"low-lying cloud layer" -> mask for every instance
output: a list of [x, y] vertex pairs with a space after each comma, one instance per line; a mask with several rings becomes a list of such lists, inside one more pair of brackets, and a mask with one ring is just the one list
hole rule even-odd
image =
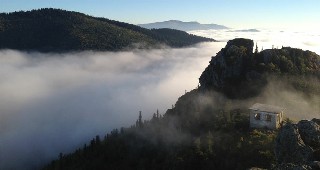
[[188, 32], [197, 35], [216, 39], [216, 40], [225, 42], [232, 39], [237, 38], [248, 38], [253, 40], [258, 44], [259, 50], [263, 49], [280, 48], [283, 46], [290, 46], [296, 48], [300, 48], [304, 50], [309, 50], [320, 54], [320, 31], [303, 31], [281, 30], [257, 29], [245, 29], [241, 30], [237, 29], [224, 29], [222, 30], [202, 30], [190, 31]]
[[[259, 46], [265, 49], [277, 44], [282, 45], [306, 49], [320, 53], [318, 43], [319, 35], [308, 36], [309, 38], [287, 44], [283, 41], [276, 41], [284, 38], [266, 30], [259, 30], [261, 32], [229, 32], [222, 30], [193, 31], [194, 34], [211, 37], [224, 42], [200, 44], [194, 47], [179, 49], [136, 50], [123, 52], [85, 52], [61, 54], [50, 54], [23, 52], [8, 50], [0, 50], [0, 169], [34, 169], [50, 160], [57, 158], [60, 152], [67, 153], [81, 146], [91, 138], [98, 134], [103, 135], [112, 129], [134, 124], [140, 110], [143, 112], [143, 118], [148, 120], [157, 109], [163, 113], [175, 103], [178, 97], [197, 86], [199, 77], [208, 64], [212, 55], [214, 55], [225, 46], [227, 40], [239, 37], [246, 37], [255, 40]], [[302, 94], [294, 93], [286, 87], [276, 91], [272, 83], [270, 83], [260, 97], [244, 101], [236, 101], [245, 103], [263, 102], [288, 107], [291, 115], [301, 118], [317, 115], [319, 96], [310, 99]], [[214, 100], [220, 100], [225, 102], [235, 102], [225, 98], [219, 94]], [[307, 107], [311, 114], [306, 117], [300, 115], [305, 112]], [[297, 110], [294, 106], [299, 106], [303, 110]], [[220, 102], [211, 101], [213, 105]], [[297, 33], [291, 35], [302, 35]], [[279, 31], [279, 35], [283, 33]]]
[[102, 135], [114, 128], [134, 124], [138, 116], [138, 111], [142, 110], [144, 119], [150, 118], [158, 107], [162, 114], [175, 103], [178, 97], [184, 94], [185, 90], [190, 90], [196, 87], [198, 83], [198, 78], [210, 59], [226, 43], [207, 43], [188, 48], [178, 49], [138, 50], [114, 53], [110, 52], [86, 52], [62, 54], [53, 54], [31, 53], [8, 50], [0, 51], [0, 160], [0, 169], [16, 168], [20, 169], [33, 168], [57, 157], [60, 152], [67, 153], [82, 145], [97, 134]]

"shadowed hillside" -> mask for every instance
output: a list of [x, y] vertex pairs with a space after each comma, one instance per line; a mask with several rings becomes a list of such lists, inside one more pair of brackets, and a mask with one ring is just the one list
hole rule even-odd
[[173, 47], [181, 47], [195, 44], [200, 42], [215, 41], [212, 39], [191, 35], [181, 31], [166, 29], [154, 30], [150, 30], [134, 25], [102, 18], [92, 17], [81, 13], [49, 8], [51, 9], [43, 9], [24, 12], [0, 13], [0, 49], [34, 50], [39, 51], [59, 51], [82, 50], [103, 50], [114, 51], [129, 48], [154, 48], [163, 45], [167, 45]]

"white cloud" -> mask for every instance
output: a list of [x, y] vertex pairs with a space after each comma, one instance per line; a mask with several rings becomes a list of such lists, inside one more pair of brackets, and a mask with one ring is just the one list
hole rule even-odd
[[29, 53], [7, 50], [0, 51], [0, 160], [0, 169], [8, 169], [12, 167], [20, 169], [34, 168], [52, 159], [56, 158], [60, 152], [66, 153], [71, 151], [77, 147], [81, 147], [86, 142], [97, 134], [104, 134], [113, 128], [117, 128], [134, 124], [140, 110], [142, 110], [144, 118], [149, 118], [158, 107], [162, 114], [175, 103], [178, 97], [184, 94], [184, 90], [190, 90], [196, 87], [198, 83], [198, 78], [207, 65], [211, 57], [226, 43], [205, 43], [194, 47], [179, 49], [136, 50], [116, 53], [108, 52], [87, 52], [60, 54]]
[[298, 31], [300, 32], [295, 32], [291, 30], [279, 30], [259, 29], [260, 32], [237, 32], [236, 29], [229, 29], [224, 30], [204, 30], [190, 31], [189, 33], [202, 36], [213, 38], [219, 41], [225, 42], [232, 39], [237, 38], [248, 38], [254, 40], [258, 45], [259, 49], [271, 49], [273, 45], [275, 49], [276, 48], [280, 48], [283, 46], [289, 46], [295, 48], [299, 48], [305, 50], [309, 50], [320, 54], [320, 36], [316, 36], [320, 32], [306, 32]]

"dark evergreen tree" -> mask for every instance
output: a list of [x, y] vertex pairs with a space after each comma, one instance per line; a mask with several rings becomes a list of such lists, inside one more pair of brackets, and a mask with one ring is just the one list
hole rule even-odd
[[259, 52], [258, 49], [257, 43], [256, 42], [255, 52], [253, 53], [257, 54]]
[[138, 127], [142, 128], [143, 126], [142, 117], [142, 113], [143, 112], [139, 111], [138, 125]]

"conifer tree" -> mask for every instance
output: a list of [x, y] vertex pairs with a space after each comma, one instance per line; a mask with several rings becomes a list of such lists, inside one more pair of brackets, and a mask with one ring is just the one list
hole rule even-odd
[[256, 45], [255, 52], [253, 53], [257, 54], [258, 52], [258, 47], [256, 42]]
[[139, 128], [142, 128], [143, 123], [142, 120], [142, 111], [139, 111], [139, 118], [137, 123]]

